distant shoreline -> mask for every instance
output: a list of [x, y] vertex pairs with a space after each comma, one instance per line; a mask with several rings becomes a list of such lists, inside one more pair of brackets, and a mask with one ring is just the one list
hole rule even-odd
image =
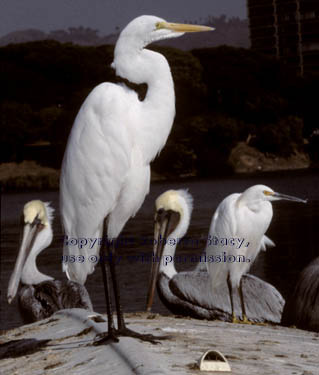
[[[25, 161], [18, 163], [12, 162], [0, 164], [0, 184], [2, 192], [19, 192], [24, 191], [55, 190], [59, 190], [59, 182], [60, 170], [39, 165], [36, 161]], [[272, 155], [265, 155], [258, 151], [248, 146], [239, 143], [232, 151], [228, 161], [234, 171], [228, 175], [254, 174], [256, 173], [306, 169], [310, 167], [310, 162], [307, 155], [303, 153], [297, 153], [288, 158], [283, 158]], [[186, 179], [201, 178], [201, 176], [197, 176], [196, 173], [190, 174], [181, 174], [178, 176], [168, 176], [152, 171], [151, 181], [155, 182], [179, 179]], [[217, 176], [210, 176], [214, 178]]]

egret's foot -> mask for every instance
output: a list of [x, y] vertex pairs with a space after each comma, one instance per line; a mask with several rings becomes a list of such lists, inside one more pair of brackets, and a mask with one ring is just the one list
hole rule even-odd
[[107, 345], [111, 343], [115, 343], [119, 342], [119, 339], [116, 334], [117, 332], [114, 330], [110, 331], [112, 332], [104, 332], [96, 335], [94, 339], [93, 344], [95, 346], [103, 345]]
[[255, 325], [262, 326], [267, 326], [272, 325], [266, 322], [258, 322], [254, 323], [252, 322], [250, 323]]
[[253, 324], [253, 322], [249, 321], [246, 315], [244, 313], [242, 321], [239, 323], [246, 324]]
[[127, 328], [128, 327], [125, 327], [118, 330], [117, 329], [117, 334], [120, 336], [130, 337], [139, 339], [143, 341], [149, 342], [156, 345], [156, 344], [160, 343], [156, 340], [163, 340], [168, 339], [171, 337], [169, 336], [155, 336], [151, 334], [143, 334], [139, 333]]
[[237, 318], [235, 314], [233, 312], [232, 317], [232, 323], [235, 323], [238, 324], [242, 322], [238, 319]]

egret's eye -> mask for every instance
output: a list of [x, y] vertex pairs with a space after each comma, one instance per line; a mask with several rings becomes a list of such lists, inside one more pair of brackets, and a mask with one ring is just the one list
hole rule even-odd
[[272, 196], [273, 194], [274, 193], [266, 190], [265, 190], [263, 191], [264, 195], [268, 196]]
[[155, 29], [158, 30], [163, 28], [163, 22], [157, 22], [155, 25]]
[[161, 208], [157, 211], [158, 215], [159, 215], [163, 214], [164, 210], [165, 209]]

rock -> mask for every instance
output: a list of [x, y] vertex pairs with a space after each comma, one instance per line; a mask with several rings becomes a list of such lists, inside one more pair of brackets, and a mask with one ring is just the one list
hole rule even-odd
[[231, 151], [228, 161], [231, 166], [236, 173], [243, 173], [261, 171], [270, 171], [294, 169], [308, 168], [310, 164], [309, 156], [296, 150], [294, 154], [287, 158], [279, 157], [275, 155], [268, 154], [266, 155], [255, 148], [248, 145], [244, 142], [239, 142]]

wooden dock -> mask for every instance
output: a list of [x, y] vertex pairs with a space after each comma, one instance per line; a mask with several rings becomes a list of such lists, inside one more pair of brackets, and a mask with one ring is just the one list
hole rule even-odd
[[241, 375], [292, 375], [319, 375], [319, 334], [286, 327], [266, 325], [250, 325], [234, 324], [217, 321], [209, 321], [139, 313], [125, 314], [129, 328], [144, 333], [150, 333], [161, 336], [169, 334], [170, 338], [155, 345], [130, 338], [121, 337], [120, 342], [98, 347], [92, 345], [93, 337], [106, 329], [106, 322], [100, 322], [102, 316], [79, 309], [62, 310], [55, 314], [51, 318], [4, 332], [0, 339], [0, 366], [2, 375], [25, 374], [76, 375], [87, 374], [128, 374], [151, 375], [176, 374], [200, 374], [197, 364], [198, 359], [208, 349], [218, 350], [224, 354], [230, 363], [232, 374]]

